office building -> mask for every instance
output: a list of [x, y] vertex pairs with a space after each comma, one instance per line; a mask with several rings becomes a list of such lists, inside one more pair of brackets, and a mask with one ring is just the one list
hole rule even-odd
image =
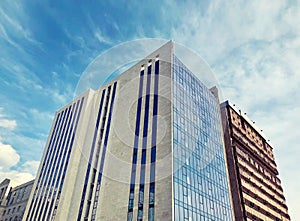
[[246, 221], [250, 220], [265, 221], [286, 221], [290, 220], [286, 203], [278, 173], [271, 145], [262, 132], [249, 118], [232, 104], [227, 101], [221, 104], [221, 111], [227, 160], [230, 178], [230, 182], [235, 218], [237, 220]]
[[5, 179], [0, 185], [0, 196], [1, 204], [0, 217], [0, 221], [21, 221], [25, 210], [34, 181], [35, 180], [33, 180], [12, 188], [13, 187], [9, 187], [10, 181], [9, 179]]
[[227, 221], [233, 220], [230, 199], [228, 178], [225, 161], [219, 104], [215, 89], [209, 90], [174, 54], [173, 42], [169, 42], [96, 91], [90, 89], [56, 112], [55, 116], [28, 205], [23, 220], [152, 220], [204, 220]]

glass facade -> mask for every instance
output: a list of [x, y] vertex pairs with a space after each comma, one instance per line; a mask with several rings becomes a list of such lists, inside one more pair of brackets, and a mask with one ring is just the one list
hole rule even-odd
[[173, 137], [174, 153], [173, 157], [174, 163], [174, 213], [174, 220], [228, 221], [232, 220], [229, 191], [224, 156], [224, 152], [222, 140], [221, 125], [219, 114], [219, 104], [217, 100], [211, 92], [184, 66], [178, 58], [174, 56], [173, 75], [174, 80], [173, 87], [174, 99], [173, 114], [174, 118], [173, 123], [173, 127], [174, 139]]

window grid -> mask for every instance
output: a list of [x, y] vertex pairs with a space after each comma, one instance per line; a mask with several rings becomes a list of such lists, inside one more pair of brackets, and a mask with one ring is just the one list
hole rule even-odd
[[174, 80], [174, 85], [173, 89], [174, 95], [174, 104], [173, 108], [174, 120], [173, 124], [174, 132], [174, 137], [173, 141], [174, 147], [174, 184], [175, 220], [205, 220], [226, 221], [232, 220], [229, 194], [223, 148], [219, 114], [218, 109], [218, 103], [212, 93], [182, 64], [177, 57], [174, 56], [173, 76]]

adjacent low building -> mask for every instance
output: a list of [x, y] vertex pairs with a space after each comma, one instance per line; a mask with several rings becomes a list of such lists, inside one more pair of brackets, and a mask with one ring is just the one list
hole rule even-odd
[[255, 123], [250, 120], [245, 114], [238, 110], [229, 102], [227, 101], [221, 104], [221, 113], [223, 125], [226, 153], [230, 179], [231, 192], [235, 217], [236, 221], [247, 221], [251, 220], [264, 221], [289, 221], [288, 209], [285, 200], [280, 180], [278, 176], [278, 172], [273, 153], [273, 149], [269, 142], [265, 137], [261, 130], [256, 127]]
[[23, 215], [29, 198], [32, 187], [34, 183], [34, 180], [25, 183], [15, 187], [9, 187], [10, 180], [9, 179], [5, 179], [0, 185], [0, 198], [1, 204], [0, 217], [0, 221], [18, 221], [22, 220]]

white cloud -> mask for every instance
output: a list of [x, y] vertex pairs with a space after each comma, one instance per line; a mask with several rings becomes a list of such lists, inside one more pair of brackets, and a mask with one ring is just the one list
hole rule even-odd
[[35, 174], [37, 172], [40, 162], [41, 161], [26, 161], [22, 166], [22, 171], [27, 172], [33, 174]]
[[271, 45], [260, 48], [254, 45], [253, 48], [245, 48], [234, 53], [228, 56], [226, 62], [215, 66], [215, 72], [219, 78], [224, 94], [227, 95], [227, 87], [230, 91], [230, 99], [233, 99], [240, 104], [242, 109], [253, 111], [265, 109], [270, 109], [272, 105], [276, 106], [279, 105], [293, 104], [295, 100], [299, 99], [299, 93], [294, 93], [298, 90], [298, 86], [300, 82], [300, 76], [295, 63], [295, 69], [292, 64], [286, 61], [286, 57], [288, 57], [291, 63], [297, 56], [289, 52], [285, 52], [285, 58], [279, 56], [281, 48], [277, 48]]
[[4, 179], [7, 178], [11, 180], [10, 185], [14, 187], [20, 185], [29, 181], [35, 178], [31, 173], [25, 172], [21, 172], [16, 170], [4, 171], [0, 170], [0, 177]]
[[1, 151], [0, 160], [0, 169], [4, 169], [9, 168], [15, 165], [19, 162], [20, 157], [19, 155], [12, 146], [8, 144], [3, 144], [0, 140], [0, 153]]
[[300, 53], [300, 10], [299, 1], [290, 2], [281, 0], [269, 1], [241, 1], [229, 2], [217, 0], [209, 2], [205, 10], [199, 10], [197, 3], [189, 1], [185, 2], [185, 7], [179, 9], [174, 4], [170, 4], [170, 12], [174, 9], [177, 13], [176, 25], [171, 29], [174, 40], [194, 49], [212, 66], [221, 86], [223, 97], [235, 103], [245, 112], [263, 129], [274, 145], [274, 151], [284, 190], [292, 220], [300, 219], [297, 209], [300, 204], [300, 192], [298, 187], [300, 179], [295, 176], [295, 171], [299, 171], [299, 158], [300, 154], [298, 142], [300, 135], [299, 126], [300, 74], [300, 65], [299, 61]]
[[17, 165], [18, 164], [20, 160], [20, 156], [17, 152], [10, 144], [3, 144], [0, 138], [0, 177], [3, 179], [7, 178], [11, 180], [11, 184], [12, 186], [16, 186], [26, 182], [30, 180], [34, 179], [36, 173], [39, 165], [39, 161], [26, 161], [23, 165], [19, 166], [20, 170], [12, 169], [12, 167]]
[[87, 18], [88, 28], [92, 31], [90, 32], [94, 33], [94, 37], [101, 43], [104, 43], [110, 45], [113, 43], [112, 40], [105, 35], [102, 30], [99, 29], [98, 25], [95, 24], [93, 19], [92, 19], [90, 15], [88, 15]]
[[47, 112], [43, 112], [35, 108], [31, 108], [30, 110], [29, 108], [29, 112], [31, 116], [31, 118], [33, 118], [38, 122], [42, 120], [48, 120], [48, 121], [52, 120], [52, 119], [54, 115], [54, 113]]
[[73, 98], [74, 91], [71, 85], [69, 84], [65, 84], [63, 90], [62, 89], [54, 88], [48, 88], [43, 91], [55, 102], [55, 103], [60, 105], [64, 105], [72, 100]]
[[1, 38], [7, 41], [8, 43], [17, 48], [20, 50], [22, 50], [20, 46], [9, 36], [7, 32], [5, 27], [0, 23], [0, 34]]
[[24, 53], [21, 60], [19, 60], [15, 57], [5, 56], [0, 56], [0, 62], [6, 65], [2, 67], [4, 68], [5, 72], [9, 73], [11, 79], [8, 83], [8, 85], [22, 91], [32, 91], [34, 88], [34, 92], [39, 90], [39, 92], [44, 88], [40, 85], [41, 81], [38, 75], [32, 69], [28, 69], [25, 64], [21, 64], [25, 61], [30, 60], [29, 62], [33, 64], [36, 61], [32, 61], [27, 54]]
[[300, 91], [299, 87], [300, 81], [299, 62], [298, 64], [299, 52], [299, 46], [293, 48], [293, 50], [287, 50], [284, 45], [298, 45], [299, 38], [292, 38], [279, 40], [271, 44], [267, 44], [259, 47], [259, 43], [254, 43], [245, 44], [241, 49], [237, 49], [231, 54], [227, 54], [227, 58], [214, 66], [216, 75], [219, 77], [224, 97], [234, 102], [256, 122], [265, 132], [274, 145], [274, 152], [279, 171], [279, 177], [281, 178], [290, 213], [292, 220], [298, 216], [295, 209], [300, 203], [300, 192], [297, 187], [300, 182], [300, 178], [295, 177], [294, 171], [300, 170], [298, 165], [300, 153], [298, 146], [298, 139], [300, 135], [298, 128], [299, 123], [299, 110]]
[[[257, 1], [235, 1], [235, 3], [224, 1], [210, 1], [206, 11], [202, 13], [197, 3], [191, 2], [187, 2], [184, 8], [172, 8], [178, 11], [178, 21], [175, 27], [172, 28], [172, 35], [175, 40], [195, 49], [203, 55], [210, 63], [217, 58], [226, 58], [226, 53], [231, 50], [246, 43], [250, 40], [263, 40], [272, 41], [292, 31], [291, 25], [299, 24], [289, 18], [295, 16], [300, 17], [294, 10], [295, 6], [288, 6], [286, 1], [279, 0], [270, 2], [255, 0]], [[286, 16], [289, 9], [291, 16]], [[287, 23], [288, 21], [291, 21], [288, 26]]]
[[112, 43], [111, 39], [107, 38], [102, 32], [99, 28], [95, 28], [97, 29], [95, 30], [94, 35], [99, 42], [101, 43], [110, 44], [108, 45], [112, 44]]
[[0, 107], [0, 128], [2, 128], [10, 130], [14, 130], [16, 128], [17, 124], [16, 120], [11, 120], [6, 118], [8, 117], [3, 113], [3, 109], [4, 108]]
[[13, 130], [17, 125], [17, 124], [15, 120], [1, 119], [0, 120], [0, 127], [7, 128], [5, 129]]
[[299, 130], [300, 118], [298, 117], [300, 112], [300, 107], [290, 106], [283, 105], [278, 107], [276, 112], [268, 113], [259, 111], [254, 114], [253, 117], [259, 124], [264, 126], [264, 130], [271, 140], [272, 145], [273, 143], [274, 150], [275, 160], [277, 164], [279, 172], [279, 176], [281, 179], [283, 188], [287, 201], [289, 212], [293, 220], [297, 220], [298, 212], [297, 208], [300, 203], [300, 192], [299, 188], [300, 178], [299, 176], [295, 176], [295, 171], [298, 171], [299, 158], [300, 154], [300, 150], [297, 145], [300, 134]]
[[11, 33], [13, 34], [11, 34], [13, 38], [18, 38], [21, 36], [29, 42], [33, 43], [37, 46], [41, 46], [40, 42], [36, 41], [33, 37], [32, 34], [28, 28], [28, 24], [26, 24], [27, 18], [27, 16], [20, 2], [14, 4], [6, 3], [7, 6], [11, 6], [14, 8], [7, 7], [4, 9], [0, 4], [0, 24], [2, 31], [2, 32], [6, 38], [5, 39], [20, 50], [24, 51], [23, 50], [19, 45], [8, 36], [7, 32]]

